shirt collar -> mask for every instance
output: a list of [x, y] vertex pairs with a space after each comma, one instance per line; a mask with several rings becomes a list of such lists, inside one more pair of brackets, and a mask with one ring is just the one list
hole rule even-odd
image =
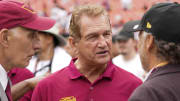
[[180, 65], [180, 64], [168, 64], [154, 69], [153, 70], [149, 76], [147, 80], [151, 79], [157, 76], [166, 74], [171, 73], [180, 72], [180, 67], [179, 69]]
[[77, 69], [75, 65], [76, 64], [74, 64], [77, 59], [78, 58], [75, 58], [71, 60], [69, 67], [69, 72], [70, 70], [69, 74], [71, 79], [76, 79], [82, 76], [83, 76]]
[[143, 80], [146, 81], [150, 75], [155, 69], [156, 68], [152, 68], [146, 75], [145, 79]]
[[0, 82], [4, 90], [5, 90], [7, 86], [8, 80], [7, 72], [5, 70], [0, 63]]
[[16, 75], [17, 71], [17, 68], [13, 68], [15, 69], [11, 69], [8, 73], [8, 77], [11, 78]]
[[[73, 60], [72, 58], [69, 68], [70, 73], [69, 71], [70, 79], [76, 79], [80, 77], [84, 77], [83, 76], [77, 69], [74, 64], [74, 63], [77, 59], [78, 58], [74, 58]], [[113, 63], [112, 65], [112, 61], [109, 61], [106, 68], [105, 72], [103, 73], [101, 77], [103, 78], [107, 78], [112, 79], [114, 68]]]
[[113, 61], [109, 61], [107, 65], [106, 69], [102, 76], [103, 77], [107, 78], [112, 79], [113, 75], [114, 68], [115, 68], [112, 62]]

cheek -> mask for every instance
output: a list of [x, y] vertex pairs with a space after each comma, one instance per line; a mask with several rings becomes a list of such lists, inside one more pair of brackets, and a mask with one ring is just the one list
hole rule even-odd
[[[110, 39], [106, 41], [107, 45], [109, 48], [110, 49], [112, 49], [113, 46], [112, 45], [112, 40]], [[116, 47], [117, 45], [116, 43], [114, 46]]]
[[21, 51], [23, 53], [27, 52], [27, 53], [32, 50], [32, 41], [27, 39], [26, 40], [22, 40], [21, 42], [21, 46], [18, 48], [20, 48], [19, 51]]

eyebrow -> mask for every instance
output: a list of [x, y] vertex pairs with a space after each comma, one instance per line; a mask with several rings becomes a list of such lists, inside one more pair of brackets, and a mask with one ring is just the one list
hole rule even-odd
[[[90, 36], [96, 35], [98, 33], [96, 32], [91, 32], [93, 33], [88, 33], [90, 34], [84, 37], [86, 38]], [[102, 33], [111, 33], [111, 30], [107, 30]]]

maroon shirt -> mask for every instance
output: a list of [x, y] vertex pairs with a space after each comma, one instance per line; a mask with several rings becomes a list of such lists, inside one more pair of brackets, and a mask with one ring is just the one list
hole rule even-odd
[[73, 59], [68, 67], [65, 68], [53, 74], [40, 82], [35, 89], [33, 93], [32, 100], [33, 101], [127, 101], [129, 97], [136, 87], [140, 85], [142, 83], [141, 80], [136, 77], [128, 72], [114, 65], [113, 65], [111, 61], [109, 62], [105, 71], [94, 83], [90, 83], [76, 68], [74, 64], [75, 59]]
[[[11, 79], [12, 85], [13, 85], [21, 81], [34, 77], [33, 73], [28, 70], [29, 69], [23, 68], [15, 68], [11, 70], [8, 74], [9, 78]], [[22, 98], [17, 101], [31, 101], [32, 92], [34, 92], [32, 90], [28, 92], [22, 97], [20, 97]]]

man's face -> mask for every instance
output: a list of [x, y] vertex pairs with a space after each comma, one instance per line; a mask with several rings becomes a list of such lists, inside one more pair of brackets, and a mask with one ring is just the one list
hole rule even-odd
[[145, 33], [146, 32], [143, 31], [139, 32], [139, 36], [138, 34], [139, 38], [138, 45], [138, 50], [140, 57], [142, 65], [144, 69], [144, 70], [148, 71], [148, 69], [149, 65], [147, 64], [149, 64], [148, 61], [149, 60], [147, 54], [148, 56], [148, 54], [145, 48], [146, 48], [145, 45], [146, 47], [145, 39], [146, 41], [146, 36], [144, 35]]
[[78, 58], [84, 61], [94, 64], [105, 64], [110, 60], [111, 56], [112, 38], [112, 34], [110, 25], [107, 17], [103, 15], [95, 17], [82, 16], [81, 19], [81, 39], [76, 43], [78, 43], [77, 47], [78, 53]]
[[54, 47], [53, 36], [45, 32], [40, 32], [39, 30], [38, 35], [40, 42], [39, 40], [40, 45], [40, 48], [38, 52], [44, 52], [50, 49], [50, 47], [51, 49], [53, 45]]
[[4, 52], [5, 52], [7, 59], [11, 65], [11, 66], [16, 67], [26, 67], [29, 63], [29, 61], [34, 54], [35, 50], [39, 48], [39, 40], [37, 36], [37, 33], [33, 30], [28, 29], [20, 27], [18, 27], [8, 30], [8, 35], [9, 33], [8, 40], [7, 47], [6, 47]]
[[135, 40], [131, 38], [130, 38], [126, 40], [119, 40], [117, 41], [118, 45], [118, 48], [121, 55], [125, 55], [129, 54], [133, 51], [135, 51], [136, 45], [137, 44], [136, 40]]

